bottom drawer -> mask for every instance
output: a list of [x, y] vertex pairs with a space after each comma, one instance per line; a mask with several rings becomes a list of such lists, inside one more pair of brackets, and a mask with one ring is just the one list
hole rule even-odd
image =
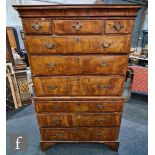
[[117, 127], [113, 127], [107, 128], [109, 127], [103, 128], [90, 128], [84, 127], [86, 128], [42, 128], [40, 129], [41, 135], [42, 140], [45, 141], [114, 141], [118, 139], [119, 128]]

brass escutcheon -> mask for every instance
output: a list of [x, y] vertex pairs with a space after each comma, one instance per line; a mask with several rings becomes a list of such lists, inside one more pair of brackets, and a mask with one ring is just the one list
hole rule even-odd
[[33, 27], [35, 31], [39, 31], [41, 27], [41, 26], [37, 21], [36, 23], [32, 24], [32, 29]]
[[74, 25], [72, 27], [77, 31], [79, 31], [82, 27], [82, 25], [78, 22], [74, 23]]
[[113, 44], [106, 42], [104, 43], [102, 43], [101, 46], [103, 48], [107, 48], [111, 46]]
[[118, 21], [117, 23], [113, 25], [113, 27], [116, 31], [120, 31], [124, 26], [122, 26]]

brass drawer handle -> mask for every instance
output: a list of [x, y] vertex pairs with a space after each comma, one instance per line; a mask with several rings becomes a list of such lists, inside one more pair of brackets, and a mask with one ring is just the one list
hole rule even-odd
[[56, 48], [56, 43], [47, 43], [46, 45], [45, 43], [45, 47], [49, 49], [53, 49]]
[[46, 65], [48, 65], [48, 67], [56, 67], [58, 65], [54, 63], [50, 63]]
[[36, 31], [39, 31], [41, 27], [41, 26], [37, 21], [36, 23], [32, 24], [32, 28]]
[[54, 135], [62, 137], [66, 134], [63, 132], [59, 132], [61, 133], [57, 133]]
[[103, 123], [105, 120], [102, 118], [98, 118], [94, 121], [97, 123]]
[[99, 65], [102, 67], [106, 67], [110, 65], [109, 64], [105, 62], [103, 62]]
[[109, 88], [109, 86], [107, 85], [103, 85], [99, 84], [98, 83], [97, 88], [101, 90], [104, 89]]
[[122, 26], [119, 22], [115, 24], [114, 23], [113, 27], [116, 31], [120, 31], [124, 26]]
[[99, 104], [98, 104], [95, 106], [99, 109], [104, 109], [104, 106]]
[[77, 114], [77, 118], [81, 119], [79, 118], [83, 117], [79, 114]]
[[50, 107], [56, 110], [60, 109], [62, 106], [58, 106], [54, 105], [56, 106], [52, 106]]
[[101, 46], [103, 48], [107, 48], [111, 46], [113, 44], [106, 42], [104, 43], [102, 43]]
[[48, 86], [49, 91], [50, 90], [54, 90], [57, 89], [57, 86]]
[[60, 125], [62, 121], [63, 120], [55, 120], [55, 123], [56, 125]]
[[76, 31], [79, 31], [82, 27], [82, 25], [78, 22], [76, 23], [71, 27], [75, 28]]
[[101, 131], [97, 131], [96, 134], [96, 136], [103, 136], [103, 133]]

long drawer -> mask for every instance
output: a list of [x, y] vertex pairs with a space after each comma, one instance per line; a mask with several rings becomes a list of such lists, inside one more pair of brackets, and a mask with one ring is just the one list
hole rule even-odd
[[124, 101], [35, 101], [35, 106], [36, 112], [40, 113], [45, 112], [121, 112], [123, 111], [123, 107]]
[[111, 74], [117, 74], [122, 75], [126, 74], [126, 68], [128, 61], [128, 56], [124, 55], [123, 56], [117, 55], [95, 55], [75, 56], [65, 56], [37, 55], [32, 55], [28, 57], [31, 65], [31, 69], [32, 75], [80, 75], [85, 75], [90, 74], [88, 75], [100, 74], [104, 75]]
[[44, 36], [30, 36], [30, 35], [25, 37], [25, 42], [26, 48], [29, 54], [43, 54], [70, 53], [129, 53], [130, 49], [131, 36], [129, 35], [123, 35], [121, 36], [117, 35], [93, 36], [94, 37], [86, 36], [64, 36], [60, 37]]
[[104, 126], [108, 127], [113, 126], [120, 126], [121, 118], [121, 114], [119, 113], [104, 113], [104, 114], [99, 113], [93, 114], [95, 113], [45, 113], [43, 114], [39, 114], [37, 115], [38, 119], [39, 126], [42, 127], [87, 127], [100, 126], [100, 127]]
[[98, 128], [96, 127], [90, 128], [83, 127], [79, 128], [42, 128], [40, 129], [41, 135], [41, 139], [45, 141], [80, 141], [113, 141], [117, 140], [118, 136], [119, 128], [117, 127], [102, 127]]
[[35, 92], [36, 97], [37, 96], [103, 96], [101, 95], [110, 96], [118, 96], [122, 95], [123, 90], [124, 86], [124, 82], [125, 78], [124, 76], [59, 76], [55, 77], [34, 77], [33, 80]]

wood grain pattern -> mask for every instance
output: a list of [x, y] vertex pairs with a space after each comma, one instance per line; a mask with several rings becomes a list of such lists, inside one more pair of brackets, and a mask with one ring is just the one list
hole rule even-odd
[[43, 102], [52, 101], [89, 101], [87, 102], [94, 101], [108, 101], [114, 102], [116, 101], [125, 103], [123, 102], [125, 102], [125, 98], [122, 96], [79, 96], [81, 97], [77, 96], [61, 96], [57, 97], [53, 96], [43, 97], [37, 97], [35, 96], [33, 97], [34, 101], [45, 101]]
[[56, 77], [34, 77], [33, 80], [35, 91], [35, 95], [38, 96], [101, 96], [105, 95], [105, 96], [109, 95], [114, 96], [119, 96], [121, 95], [123, 91], [124, 81], [125, 80], [123, 76], [112, 76], [114, 77], [108, 76], [83, 76], [79, 77], [75, 76], [67, 76], [61, 77], [63, 76], [60, 76]]
[[[87, 36], [65, 36], [61, 37], [41, 36], [26, 36], [25, 38], [26, 48], [29, 54], [49, 54], [68, 53], [129, 53], [130, 49], [131, 36], [130, 35], [116, 36], [109, 36], [103, 35], [105, 36], [95, 36], [91, 37]], [[36, 49], [37, 46], [37, 51]]]
[[133, 26], [134, 22], [134, 20], [106, 20], [105, 25], [106, 25], [105, 28], [105, 32], [106, 34], [110, 33], [108, 34], [112, 33], [117, 34], [115, 33], [119, 34], [126, 33], [131, 33], [132, 31]]
[[103, 114], [98, 113], [94, 114], [94, 113], [58, 113], [42, 113], [44, 114], [39, 114], [37, 115], [38, 119], [39, 126], [42, 127], [91, 127], [96, 126], [103, 127], [110, 127], [119, 126], [121, 121], [121, 114], [119, 113], [101, 113]]
[[22, 21], [24, 29], [24, 32], [27, 34], [50, 34], [51, 32], [51, 21], [48, 19], [23, 19]]
[[37, 115], [38, 121], [39, 126], [42, 127], [69, 127], [70, 125], [68, 119], [69, 119], [68, 116], [69, 118], [68, 114], [53, 113], [53, 114], [48, 113], [46, 114], [39, 114]]
[[57, 34], [63, 35], [66, 34], [101, 34], [103, 31], [103, 20], [55, 20], [53, 21], [54, 27], [54, 33]]
[[97, 74], [106, 75], [118, 75], [125, 75], [126, 73], [126, 68], [128, 61], [128, 56], [126, 55], [121, 56], [119, 55], [112, 56], [110, 55], [96, 55], [72, 56], [63, 56], [39, 55], [32, 55], [28, 57], [31, 65], [31, 69], [32, 75], [45, 75], [43, 76], [50, 75], [99, 75]]
[[66, 18], [75, 17], [95, 17], [99, 16], [104, 17], [136, 17], [137, 13], [137, 11], [143, 6], [135, 4], [134, 6], [133, 4], [123, 5], [119, 4], [115, 5], [110, 4], [110, 5], [103, 4], [99, 5], [96, 4], [92, 5], [87, 4], [85, 5], [41, 5], [13, 5], [14, 9], [15, 9], [20, 13], [20, 17], [24, 18], [27, 17], [62, 17]]
[[35, 101], [35, 108], [38, 113], [47, 112], [95, 112], [122, 112], [123, 108], [124, 101], [116, 101], [113, 99], [110, 101]]
[[89, 127], [90, 128], [83, 127], [79, 128], [40, 128], [41, 135], [41, 139], [45, 141], [113, 141], [117, 140], [118, 136], [119, 128], [117, 127], [104, 127], [96, 128], [98, 127], [93, 128]]

